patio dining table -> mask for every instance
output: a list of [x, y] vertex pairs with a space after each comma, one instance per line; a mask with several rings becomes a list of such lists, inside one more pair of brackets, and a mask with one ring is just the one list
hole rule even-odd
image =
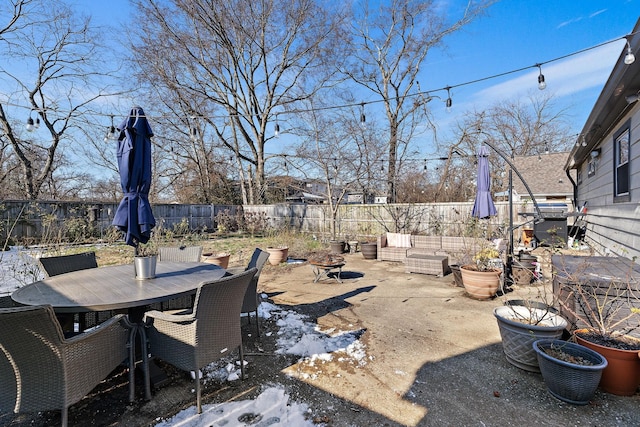
[[72, 313], [126, 309], [128, 313], [128, 320], [131, 331], [129, 341], [131, 357], [129, 361], [130, 401], [134, 401], [135, 340], [139, 335], [142, 352], [142, 358], [145, 383], [145, 396], [147, 400], [151, 399], [148, 359], [146, 352], [146, 334], [143, 321], [144, 314], [150, 304], [165, 301], [182, 296], [194, 294], [201, 282], [222, 278], [227, 271], [214, 264], [204, 263], [172, 262], [158, 262], [155, 279], [136, 280], [133, 264], [110, 266], [76, 271], [47, 278], [27, 285], [15, 291], [11, 296], [15, 302], [25, 305], [37, 305], [50, 304], [57, 313]]

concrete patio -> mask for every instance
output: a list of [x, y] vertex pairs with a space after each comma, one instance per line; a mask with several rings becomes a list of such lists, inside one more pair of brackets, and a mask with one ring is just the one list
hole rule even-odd
[[[262, 320], [262, 338], [255, 337], [255, 324], [244, 324], [245, 358], [248, 362], [247, 378], [243, 381], [204, 384], [203, 404], [230, 402], [256, 398], [265, 387], [278, 385], [284, 388], [292, 401], [308, 405], [308, 416], [315, 424], [332, 427], [393, 426], [638, 426], [640, 418], [640, 393], [630, 397], [620, 397], [598, 391], [588, 406], [573, 406], [553, 398], [547, 391], [541, 375], [524, 371], [509, 364], [504, 357], [498, 327], [492, 310], [507, 299], [530, 299], [545, 291], [543, 286], [518, 287], [505, 296], [487, 301], [473, 300], [465, 296], [464, 289], [454, 285], [451, 274], [444, 277], [405, 273], [403, 263], [365, 260], [361, 253], [346, 254], [341, 283], [329, 277], [313, 284], [314, 274], [309, 264], [266, 266], [262, 273], [259, 287], [269, 300], [284, 310], [304, 314], [328, 335], [344, 331], [356, 331], [366, 353], [362, 363], [337, 355], [330, 361], [312, 360], [278, 352], [278, 333], [283, 328], [272, 318]], [[126, 368], [120, 369], [82, 401], [70, 408], [70, 426], [153, 426], [159, 421], [194, 405], [193, 384], [189, 374], [162, 363], [169, 380], [154, 390], [151, 401], [144, 401], [139, 375], [136, 401], [129, 404]], [[21, 415], [0, 414], [0, 426], [29, 425], [39, 427], [59, 424], [59, 410]]]
[[[337, 362], [311, 366], [306, 362], [287, 367], [286, 373], [356, 408], [348, 413], [332, 412], [333, 426], [379, 425], [381, 418], [389, 425], [449, 425], [453, 426], [560, 425], [626, 426], [638, 425], [640, 418], [640, 393], [630, 397], [619, 397], [598, 391], [590, 405], [579, 407], [563, 403], [548, 394], [541, 375], [527, 372], [510, 365], [503, 356], [500, 335], [492, 309], [507, 299], [531, 299], [551, 289], [544, 286], [517, 287], [505, 295], [489, 301], [477, 301], [465, 296], [464, 289], [454, 286], [451, 274], [444, 277], [404, 273], [404, 264], [365, 260], [360, 253], [345, 255], [342, 285], [331, 279], [313, 284], [313, 274], [307, 264], [285, 269], [270, 268], [263, 273], [260, 286], [276, 304], [310, 314], [323, 330], [333, 328], [337, 331], [364, 330], [361, 339], [365, 344], [368, 361], [364, 366], [355, 367]], [[549, 278], [549, 268], [546, 264], [543, 270]]]

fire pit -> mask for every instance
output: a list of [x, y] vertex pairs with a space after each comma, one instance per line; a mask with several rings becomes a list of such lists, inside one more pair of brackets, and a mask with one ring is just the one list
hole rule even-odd
[[325, 277], [329, 278], [331, 273], [333, 278], [335, 278], [338, 283], [342, 283], [340, 275], [341, 275], [342, 268], [345, 264], [344, 258], [341, 256], [333, 254], [329, 254], [323, 256], [313, 257], [309, 259], [309, 264], [311, 265], [314, 275], [314, 283], [316, 283], [320, 280]]

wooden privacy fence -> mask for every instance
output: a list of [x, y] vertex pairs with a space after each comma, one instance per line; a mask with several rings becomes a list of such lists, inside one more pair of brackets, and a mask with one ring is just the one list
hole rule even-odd
[[[312, 234], [323, 240], [334, 238], [361, 240], [374, 237], [386, 231], [440, 235], [473, 235], [471, 215], [473, 202], [459, 203], [407, 204], [351, 204], [339, 206], [336, 215], [336, 236], [331, 236], [332, 213], [329, 206], [298, 203], [240, 206], [193, 204], [158, 204], [152, 205], [154, 215], [167, 231], [179, 228], [192, 232], [196, 231], [209, 232], [217, 230], [216, 218], [222, 211], [234, 216], [243, 212], [265, 215], [268, 219], [268, 227], [275, 230], [286, 229]], [[109, 232], [117, 204], [101, 203], [3, 201], [0, 205], [1, 220], [0, 233], [4, 241], [8, 233], [14, 239], [36, 240], [56, 233], [61, 237], [90, 228], [90, 235], [102, 238]], [[498, 233], [509, 228], [508, 202], [496, 202], [497, 216], [483, 221], [483, 226]], [[523, 205], [514, 204], [514, 224], [523, 222], [516, 212], [532, 210]]]

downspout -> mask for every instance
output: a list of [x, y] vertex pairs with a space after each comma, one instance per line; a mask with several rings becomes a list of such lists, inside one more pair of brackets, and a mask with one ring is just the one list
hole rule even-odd
[[577, 209], [578, 207], [578, 190], [576, 182], [573, 179], [571, 175], [569, 170], [565, 169], [565, 172], [567, 176], [572, 184], [573, 188], [573, 203], [575, 208]]

